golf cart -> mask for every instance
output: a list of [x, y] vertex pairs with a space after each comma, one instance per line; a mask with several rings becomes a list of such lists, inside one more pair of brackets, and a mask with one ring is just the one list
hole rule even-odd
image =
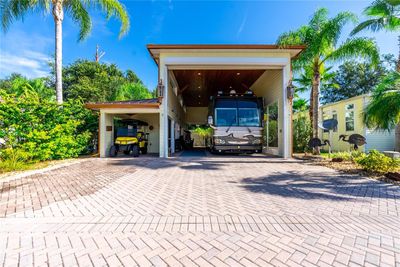
[[142, 121], [128, 119], [130, 120], [123, 120], [116, 122], [117, 126], [114, 135], [114, 145], [111, 146], [109, 156], [113, 157], [117, 156], [119, 151], [123, 151], [124, 155], [131, 155], [134, 157], [138, 157], [140, 153], [145, 154], [147, 153], [148, 141], [148, 134], [143, 131], [138, 131], [139, 127], [143, 128], [148, 125], [147, 123]]

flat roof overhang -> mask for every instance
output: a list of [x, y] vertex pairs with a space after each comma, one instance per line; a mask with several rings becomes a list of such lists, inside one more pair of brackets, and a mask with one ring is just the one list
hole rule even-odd
[[159, 109], [160, 105], [160, 99], [156, 98], [152, 99], [137, 100], [119, 101], [100, 102], [94, 103], [87, 103], [86, 102], [85, 107], [93, 110], [108, 109], [115, 109], [128, 108], [139, 109], [137, 108], [146, 109]]
[[304, 45], [300, 45], [284, 46], [268, 44], [192, 44], [188, 45], [176, 44], [148, 44], [147, 48], [150, 54], [158, 66], [158, 61], [161, 51], [177, 52], [182, 51], [188, 51], [192, 50], [197, 51], [217, 51], [226, 50], [245, 51], [264, 50], [267, 52], [288, 52], [291, 56], [292, 59], [294, 59], [300, 55], [300, 53], [307, 47]]

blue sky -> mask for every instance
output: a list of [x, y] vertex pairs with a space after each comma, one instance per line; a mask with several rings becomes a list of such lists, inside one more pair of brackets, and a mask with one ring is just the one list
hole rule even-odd
[[[93, 20], [93, 30], [90, 36], [83, 42], [77, 42], [78, 28], [67, 16], [64, 22], [63, 37], [64, 46], [63, 53], [65, 65], [80, 58], [93, 59], [96, 45], [99, 44], [102, 50], [107, 52], [101, 61], [116, 64], [123, 70], [133, 69], [149, 88], [153, 89], [157, 82], [157, 67], [149, 55], [145, 45], [150, 43], [165, 44], [177, 43], [182, 44], [273, 44], [281, 33], [294, 29], [307, 22], [312, 13], [319, 7], [327, 7], [332, 15], [344, 10], [348, 10], [360, 15], [364, 7], [368, 5], [370, 1], [278, 1], [170, 1], [123, 1], [130, 15], [131, 21], [131, 29], [125, 37], [118, 39], [119, 23], [113, 19], [106, 21], [105, 16], [98, 12], [92, 12]], [[13, 72], [18, 72], [30, 77], [47, 76], [48, 70], [47, 62], [54, 53], [54, 27], [52, 18], [50, 14], [32, 13], [25, 16], [24, 21], [16, 21], [6, 33], [0, 33], [0, 77], [6, 76]], [[384, 32], [377, 34], [366, 32], [362, 35], [375, 37], [382, 53], [392, 53], [397, 55], [398, 51], [396, 35]], [[342, 34], [346, 37], [351, 27]]]

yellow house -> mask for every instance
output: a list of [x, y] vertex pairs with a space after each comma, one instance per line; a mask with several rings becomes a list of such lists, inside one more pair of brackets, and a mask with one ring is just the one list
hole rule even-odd
[[327, 119], [337, 119], [339, 126], [330, 132], [326, 130], [320, 129], [320, 136], [322, 140], [330, 140], [332, 151], [346, 151], [350, 150], [351, 146], [350, 144], [339, 139], [339, 135], [347, 135], [347, 137], [353, 134], [359, 134], [365, 137], [367, 144], [361, 147], [360, 150], [367, 152], [372, 149], [376, 149], [382, 151], [393, 151], [395, 148], [395, 133], [394, 128], [391, 132], [385, 131], [379, 131], [367, 128], [363, 123], [362, 114], [370, 98], [369, 94], [365, 94], [344, 100], [324, 105], [320, 107], [320, 122]]

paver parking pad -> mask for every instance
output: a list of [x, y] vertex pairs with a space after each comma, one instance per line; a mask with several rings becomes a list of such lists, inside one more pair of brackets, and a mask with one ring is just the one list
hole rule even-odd
[[165, 160], [151, 157], [84, 160], [78, 163], [23, 178], [0, 180], [0, 266], [105, 266], [193, 266], [347, 266], [400, 266], [400, 187], [357, 176], [346, 175], [327, 168], [309, 165], [301, 162], [262, 157], [227, 156], [223, 157], [186, 157]]

